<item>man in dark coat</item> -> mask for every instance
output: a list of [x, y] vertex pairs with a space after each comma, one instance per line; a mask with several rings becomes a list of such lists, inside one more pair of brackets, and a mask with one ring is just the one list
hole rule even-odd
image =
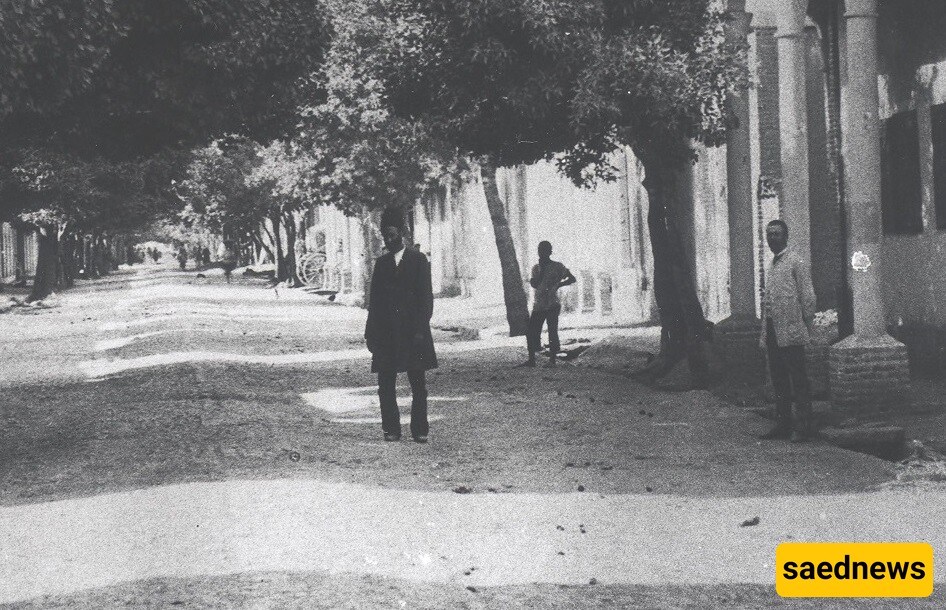
[[365, 337], [368, 349], [372, 354], [372, 371], [378, 374], [379, 394], [382, 416], [382, 427], [385, 441], [398, 441], [401, 435], [400, 417], [396, 394], [396, 376], [398, 372], [407, 372], [412, 391], [411, 431], [414, 442], [425, 443], [428, 437], [427, 398], [425, 371], [438, 367], [430, 325], [433, 309], [433, 300], [430, 266], [425, 256], [416, 250], [404, 248], [400, 217], [396, 210], [387, 210], [382, 217], [381, 230], [387, 252], [376, 260], [371, 282]]

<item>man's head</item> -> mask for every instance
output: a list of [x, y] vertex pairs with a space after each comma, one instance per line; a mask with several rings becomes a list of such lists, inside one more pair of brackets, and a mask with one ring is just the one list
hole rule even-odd
[[385, 246], [389, 252], [398, 252], [403, 248], [402, 225], [403, 221], [399, 210], [392, 208], [386, 208], [382, 214], [380, 227]]
[[538, 246], [538, 253], [541, 260], [547, 260], [551, 257], [552, 251], [552, 244], [548, 241], [541, 241]]
[[788, 227], [786, 223], [780, 219], [776, 219], [767, 224], [766, 231], [766, 239], [770, 248], [773, 253], [778, 253], [782, 251], [787, 247], [788, 241]]

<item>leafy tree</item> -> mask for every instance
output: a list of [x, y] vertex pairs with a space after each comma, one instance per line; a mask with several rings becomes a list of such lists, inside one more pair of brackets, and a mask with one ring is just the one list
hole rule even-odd
[[262, 147], [250, 139], [237, 136], [231, 136], [216, 140], [206, 147], [195, 149], [184, 180], [176, 185], [176, 193], [185, 205], [179, 216], [185, 226], [194, 230], [201, 229], [229, 240], [241, 241], [241, 237], [247, 236], [255, 247], [266, 251], [277, 265], [277, 280], [282, 281], [290, 277], [286, 254], [282, 241], [283, 212], [279, 202], [262, 181], [253, 177], [264, 161], [261, 155]]
[[[12, 65], [7, 72], [16, 81], [25, 70], [37, 70], [34, 87], [29, 79], [19, 87], [26, 90], [2, 106], [0, 132], [6, 136], [3, 142], [52, 141], [82, 154], [124, 157], [145, 155], [170, 147], [188, 147], [205, 143], [209, 134], [241, 133], [264, 142], [289, 132], [294, 127], [296, 106], [314, 94], [308, 78], [320, 65], [330, 33], [322, 6], [312, 0], [128, 0], [68, 1], [69, 13], [50, 0], [22, 3], [22, 10], [40, 14], [32, 20], [3, 19], [3, 29], [15, 29], [26, 52], [6, 54]], [[64, 81], [51, 102], [39, 104], [49, 96], [41, 83]]]
[[258, 164], [247, 177], [247, 183], [263, 191], [269, 204], [269, 221], [273, 228], [269, 236], [270, 242], [276, 245], [277, 280], [282, 281], [288, 280], [291, 285], [297, 286], [301, 284], [298, 274], [297, 246], [304, 246], [306, 225], [304, 211], [309, 206], [319, 204], [310, 197], [311, 190], [306, 188], [310, 176], [311, 158], [292, 144], [277, 140], [258, 150]]
[[75, 259], [76, 249], [89, 242], [91, 250], [86, 271], [93, 275], [110, 271], [104, 260], [112, 237], [144, 225], [168, 210], [168, 198], [162, 187], [167, 174], [168, 157], [162, 155], [141, 161], [121, 161], [87, 160], [64, 154], [53, 154], [43, 149], [22, 150], [14, 166], [7, 171], [0, 171], [0, 194], [4, 199], [18, 202], [20, 220], [38, 228], [40, 256], [32, 299], [42, 298], [39, 287], [54, 285], [71, 286], [77, 274]]
[[12, 116], [37, 115], [54, 112], [74, 96], [88, 89], [95, 74], [107, 57], [108, 47], [122, 35], [124, 28], [115, 17], [114, 0], [33, 0], [29, 2], [0, 2], [0, 95], [0, 122]]
[[[29, 2], [0, 4], [0, 118], [0, 150], [44, 149], [55, 155], [112, 162], [147, 159], [168, 150], [185, 150], [226, 133], [241, 133], [265, 142], [293, 129], [297, 104], [319, 94], [308, 77], [319, 67], [330, 33], [322, 5], [312, 0], [67, 0], [33, 0]], [[44, 284], [33, 291], [40, 296], [54, 287]], [[50, 235], [58, 231], [39, 227]]]
[[650, 208], [649, 220], [655, 263], [655, 291], [663, 329], [662, 349], [656, 372], [662, 375], [686, 355], [697, 383], [705, 383], [706, 362], [702, 349], [707, 327], [696, 293], [691, 260], [686, 253], [679, 219], [692, 203], [681, 180], [694, 157], [694, 141], [715, 145], [725, 133], [723, 101], [731, 88], [746, 86], [743, 50], [726, 46], [712, 0], [418, 0], [386, 0], [397, 36], [383, 61], [385, 86], [396, 114], [429, 124], [436, 136], [456, 145], [462, 153], [480, 157], [503, 270], [508, 315], [512, 331], [525, 323], [522, 284], [498, 195], [491, 188], [494, 167], [555, 158], [561, 171], [580, 186], [615, 178], [607, 157], [619, 146], [628, 145], [643, 163]]
[[[465, 167], [454, 146], [432, 137], [424, 123], [394, 115], [390, 109], [385, 88], [377, 73], [385, 50], [399, 31], [389, 29], [389, 20], [382, 4], [357, 2], [349, 0], [333, 0], [329, 2], [335, 35], [319, 76], [321, 89], [325, 90], [325, 101], [302, 107], [299, 130], [294, 139], [295, 153], [304, 156], [306, 162], [297, 166], [296, 192], [310, 205], [333, 205], [348, 215], [360, 217], [369, 254], [366, 258], [365, 279], [370, 277], [373, 257], [380, 254], [379, 217], [383, 208], [398, 208], [404, 211], [412, 210], [423, 194], [446, 176], [464, 171]], [[405, 226], [407, 239], [411, 240], [410, 226]]]

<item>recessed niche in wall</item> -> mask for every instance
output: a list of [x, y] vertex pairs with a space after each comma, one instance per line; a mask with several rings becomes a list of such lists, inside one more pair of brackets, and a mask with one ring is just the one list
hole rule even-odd
[[916, 110], [896, 113], [883, 123], [882, 132], [881, 162], [882, 170], [882, 215], [884, 234], [918, 234], [922, 232], [921, 179], [919, 153], [919, 141]]

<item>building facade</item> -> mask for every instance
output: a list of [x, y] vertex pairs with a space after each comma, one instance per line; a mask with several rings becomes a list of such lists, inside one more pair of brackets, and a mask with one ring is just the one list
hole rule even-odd
[[4, 221], [0, 226], [0, 284], [12, 284], [27, 281], [35, 276], [38, 253], [38, 245], [36, 232]]
[[[738, 361], [758, 369], [759, 308], [767, 253], [763, 230], [769, 219], [782, 218], [789, 224], [792, 244], [811, 264], [819, 310], [838, 310], [839, 328], [811, 353], [816, 369], [826, 371], [833, 401], [842, 409], [881, 404], [901, 392], [911, 369], [942, 372], [946, 362], [946, 208], [946, 3], [936, 0], [728, 0], [726, 34], [733, 42], [749, 44], [753, 88], [733, 95], [728, 104], [736, 124], [723, 148], [699, 151], [699, 161], [693, 168], [693, 213], [685, 233], [691, 242], [698, 292], [707, 318], [718, 322], [720, 345]], [[552, 241], [555, 258], [569, 266], [579, 281], [564, 291], [565, 309], [605, 324], [645, 324], [657, 321], [652, 291], [652, 262], [646, 222], [647, 204], [640, 165], [627, 150], [615, 153], [618, 180], [580, 190], [559, 175], [552, 162], [502, 169], [497, 177], [524, 281], [528, 279], [539, 240]], [[415, 243], [430, 257], [435, 292], [445, 296], [462, 295], [480, 303], [502, 303], [501, 272], [483, 187], [475, 171], [467, 182], [448, 182], [419, 201], [411, 220]], [[327, 240], [338, 243], [336, 258], [355, 269], [380, 248], [371, 223], [329, 211], [322, 223]]]
[[[564, 314], [582, 314], [585, 323], [605, 325], [649, 324], [658, 319], [652, 289], [653, 265], [646, 220], [647, 196], [642, 184], [643, 168], [629, 151], [618, 151], [611, 161], [618, 171], [616, 181], [598, 184], [594, 189], [578, 188], [558, 173], [553, 161], [498, 170], [497, 179], [523, 279], [526, 283], [537, 260], [537, 244], [545, 239], [553, 244], [553, 258], [566, 264], [577, 278], [576, 284], [561, 291]], [[421, 200], [413, 213], [414, 240], [431, 259], [435, 293], [470, 297], [478, 305], [503, 303], [500, 265], [491, 221], [479, 172], [473, 172], [468, 181], [448, 184]], [[728, 316], [728, 228], [726, 216], [725, 150], [700, 150], [700, 160], [693, 168], [694, 213], [686, 233], [694, 237], [696, 284], [708, 318], [716, 320]]]
[[[732, 300], [745, 303], [749, 275], [758, 274], [758, 264], [749, 265], [736, 245], [751, 239], [749, 225], [739, 220], [754, 215], [756, 233], [767, 218], [777, 216], [787, 220], [794, 245], [810, 262], [820, 309], [839, 309], [841, 340], [828, 347], [831, 399], [841, 408], [862, 408], [894, 401], [909, 378], [909, 363], [915, 372], [926, 369], [942, 372], [946, 317], [940, 304], [946, 296], [946, 246], [942, 232], [946, 227], [946, 132], [946, 74], [946, 3], [933, 0], [730, 0], [727, 36], [750, 43], [755, 86], [733, 110], [749, 127], [745, 134], [736, 129], [729, 139], [729, 184], [752, 184], [752, 190], [730, 189]], [[751, 161], [743, 168], [731, 162], [742, 155]], [[743, 305], [738, 315], [749, 320], [751, 310]]]

